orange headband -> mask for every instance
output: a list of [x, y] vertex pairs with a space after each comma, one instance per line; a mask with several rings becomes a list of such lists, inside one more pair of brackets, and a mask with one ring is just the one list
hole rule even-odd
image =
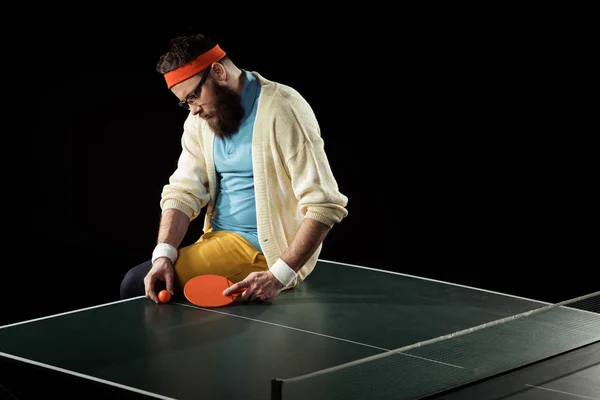
[[199, 56], [194, 60], [181, 67], [169, 72], [164, 75], [166, 81], [169, 89], [170, 89], [175, 85], [183, 81], [205, 69], [213, 64], [223, 58], [226, 54], [217, 44], [215, 47]]

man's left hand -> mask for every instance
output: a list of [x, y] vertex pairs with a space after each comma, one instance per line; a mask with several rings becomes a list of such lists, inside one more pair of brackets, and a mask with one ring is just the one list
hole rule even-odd
[[223, 292], [224, 295], [228, 296], [237, 291], [245, 288], [246, 290], [238, 297], [244, 301], [253, 301], [257, 300], [264, 301], [268, 301], [279, 295], [283, 288], [282, 284], [270, 271], [266, 271], [262, 272], [252, 272], [243, 280], [232, 285]]

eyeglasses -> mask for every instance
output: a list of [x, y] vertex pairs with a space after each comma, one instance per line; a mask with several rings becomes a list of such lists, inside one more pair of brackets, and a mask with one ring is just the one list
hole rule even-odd
[[201, 88], [209, 76], [210, 68], [208, 68], [203, 71], [202, 77], [199, 83], [192, 93], [186, 97], [185, 101], [180, 101], [178, 104], [179, 106], [188, 110], [190, 109], [190, 104], [199, 99], [201, 90]]

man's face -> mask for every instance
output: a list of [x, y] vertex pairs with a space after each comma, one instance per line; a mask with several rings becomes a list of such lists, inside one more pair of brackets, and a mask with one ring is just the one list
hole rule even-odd
[[173, 92], [180, 100], [180, 105], [189, 109], [191, 113], [205, 119], [217, 137], [231, 137], [239, 128], [243, 115], [243, 111], [240, 95], [235, 92], [223, 81], [219, 81], [206, 70], [171, 88]]

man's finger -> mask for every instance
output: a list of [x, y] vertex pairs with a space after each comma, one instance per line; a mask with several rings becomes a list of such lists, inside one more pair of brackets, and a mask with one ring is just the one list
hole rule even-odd
[[158, 304], [159, 302], [157, 295], [154, 291], [153, 287], [152, 289], [148, 290], [147, 292], [147, 296], [156, 303]]
[[174, 279], [172, 274], [167, 274], [165, 278], [166, 290], [172, 295], [174, 295], [173, 282]]
[[149, 288], [149, 289], [146, 290], [146, 296], [152, 300], [156, 303], [159, 303], [156, 293], [154, 293], [154, 290]]
[[154, 289], [154, 285], [155, 279], [150, 278], [152, 279], [149, 279], [146, 285], [146, 296], [148, 297], [156, 303], [160, 303]]
[[243, 292], [240, 296], [240, 299], [243, 301], [251, 301], [251, 300], [254, 295], [254, 291], [249, 288]]
[[228, 296], [240, 290], [249, 286], [245, 280], [236, 283], [227, 288], [223, 291], [223, 295]]

